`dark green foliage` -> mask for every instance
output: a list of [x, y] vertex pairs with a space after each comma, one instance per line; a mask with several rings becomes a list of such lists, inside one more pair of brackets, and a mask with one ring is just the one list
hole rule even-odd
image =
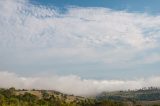
[[4, 104], [5, 100], [4, 96], [1, 94], [0, 95], [0, 106], [2, 106]]
[[98, 103], [97, 101], [96, 106], [123, 106], [125, 105], [121, 102], [114, 102], [110, 100], [104, 100], [99, 102]]
[[160, 92], [156, 92], [158, 93], [151, 93], [141, 94], [137, 95], [136, 99], [137, 98], [139, 100], [150, 100], [148, 101], [156, 100], [160, 100]]
[[139, 90], [132, 91], [130, 90], [126, 91], [122, 91], [112, 92], [106, 93], [104, 92], [98, 96], [97, 97], [98, 101], [100, 98], [100, 100], [107, 99], [117, 101], [132, 101], [130, 102], [135, 103], [135, 101], [149, 101], [160, 100], [160, 89], [158, 88], [150, 87], [148, 88], [143, 88]]
[[49, 100], [50, 96], [46, 91], [43, 91], [42, 94], [43, 99], [47, 100], [48, 98]]

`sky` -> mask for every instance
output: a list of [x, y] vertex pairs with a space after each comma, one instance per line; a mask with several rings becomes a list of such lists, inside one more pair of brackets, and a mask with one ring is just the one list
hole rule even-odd
[[[93, 1], [85, 0], [16, 0], [2, 0], [0, 3], [0, 77], [0, 83], [1, 87], [6, 87], [13, 86], [20, 88], [55, 89], [62, 92], [79, 95], [90, 95], [94, 93], [99, 93], [103, 91], [134, 89], [150, 86], [160, 86], [157, 82], [160, 81], [160, 35], [160, 17], [159, 13], [160, 9], [158, 5], [160, 2], [159, 0], [113, 0], [91, 0]], [[71, 88], [72, 84], [77, 85], [77, 88]], [[83, 92], [77, 89], [85, 88]], [[9, 77], [11, 78], [6, 81], [5, 79]]]
[[110, 9], [120, 11], [118, 10], [125, 11], [123, 10], [127, 11], [125, 10], [132, 12], [144, 13], [145, 12], [152, 14], [159, 14], [160, 7], [159, 6], [160, 1], [158, 0], [133, 0], [135, 1], [131, 0], [100, 0], [102, 1], [96, 0], [89, 1], [87, 0], [57, 0], [59, 1], [55, 0], [32, 0], [31, 3], [36, 4], [38, 4], [46, 6], [46, 5], [51, 7], [55, 7], [55, 6], [62, 9], [63, 7], [63, 9], [67, 7], [67, 6], [71, 6], [88, 7], [98, 7], [102, 8], [100, 7], [108, 8]]

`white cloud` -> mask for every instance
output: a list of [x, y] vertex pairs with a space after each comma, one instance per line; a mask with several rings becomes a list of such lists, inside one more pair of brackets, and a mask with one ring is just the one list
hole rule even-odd
[[146, 79], [127, 80], [97, 80], [87, 79], [83, 79], [78, 76], [73, 75], [63, 76], [54, 75], [44, 76], [26, 77], [20, 76], [14, 73], [10, 73], [5, 71], [1, 71], [0, 74], [0, 87], [8, 88], [10, 87], [14, 87], [22, 89], [34, 89], [32, 88], [39, 89], [43, 89], [56, 90], [64, 93], [77, 95], [84, 96], [90, 96], [98, 94], [104, 91], [126, 90], [131, 89], [139, 89], [143, 87], [149, 87], [151, 86], [160, 87], [159, 80], [160, 82], [160, 76], [148, 78]]
[[[32, 49], [37, 54], [38, 49], [42, 47], [48, 49], [47, 53], [43, 53], [45, 58], [49, 54], [54, 57], [60, 54], [64, 55], [62, 56], [70, 55], [71, 57], [75, 55], [86, 58], [86, 57], [90, 57], [91, 60], [95, 59], [103, 61], [106, 63], [125, 62], [134, 61], [135, 56], [152, 48], [160, 47], [158, 45], [158, 40], [160, 32], [159, 30], [160, 24], [160, 16], [152, 16], [144, 14], [133, 13], [129, 13], [124, 11], [116, 11], [105, 8], [90, 8], [72, 7], [68, 8], [68, 11], [64, 14], [59, 13], [56, 9], [53, 9], [42, 6], [37, 6], [30, 4], [24, 0], [16, 0], [14, 1], [8, 0], [0, 2], [0, 24], [1, 22], [0, 31], [0, 40], [1, 48], [14, 48], [18, 49], [23, 48], [23, 49], [28, 48]], [[91, 52], [93, 54], [90, 56]], [[3, 49], [0, 50], [3, 51]]]

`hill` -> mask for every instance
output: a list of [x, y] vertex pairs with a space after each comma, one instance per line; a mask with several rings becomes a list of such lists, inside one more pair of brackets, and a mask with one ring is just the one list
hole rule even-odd
[[136, 90], [130, 91], [132, 90], [125, 91], [105, 92], [104, 92], [100, 94], [95, 97], [83, 97], [65, 94], [62, 93], [57, 91], [51, 90], [34, 90], [36, 89], [30, 90], [24, 90], [26, 89], [19, 90], [21, 89], [18, 90], [12, 87], [13, 88], [5, 89], [0, 89], [0, 106], [160, 106], [160, 89], [158, 88], [153, 88], [153, 87]]
[[109, 100], [99, 101], [98, 99], [98, 101], [94, 98], [89, 98], [77, 96], [64, 94], [53, 90], [23, 90], [17, 90], [14, 88], [10, 88], [8, 89], [0, 89], [0, 106], [122, 106], [124, 105], [120, 102], [113, 101]]
[[144, 88], [137, 90], [120, 91], [110, 92], [104, 92], [98, 95], [97, 95], [96, 99], [99, 100], [106, 100], [106, 99], [108, 100], [119, 101], [127, 103], [135, 104], [139, 104], [147, 106], [149, 105], [153, 105], [155, 104], [160, 105], [160, 89], [158, 88], [151, 87], [147, 88]]

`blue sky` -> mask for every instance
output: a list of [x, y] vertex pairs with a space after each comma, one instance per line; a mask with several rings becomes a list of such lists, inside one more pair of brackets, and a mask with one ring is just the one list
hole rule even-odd
[[[69, 80], [69, 85], [74, 81], [85, 86], [91, 85], [91, 89], [95, 87], [95, 89], [105, 88], [100, 91], [106, 90], [106, 86], [111, 86], [111, 88], [121, 88], [121, 84], [132, 84], [121, 89], [127, 89], [130, 87], [134, 90], [134, 86], [139, 87], [148, 86], [160, 79], [160, 45], [160, 17], [159, 12], [160, 8], [158, 5], [160, 2], [159, 0], [102, 0], [92, 0], [92, 2], [88, 0], [33, 0], [35, 1], [27, 0], [8, 0], [4, 1], [0, 1], [0, 69], [1, 77], [6, 78], [3, 76], [11, 76], [20, 82], [18, 87], [23, 83], [29, 84], [25, 81], [31, 81], [30, 88], [35, 84], [31, 82], [37, 83], [37, 79], [43, 82], [43, 79], [50, 80], [55, 80], [58, 85], [59, 79], [65, 80]], [[57, 86], [57, 89], [65, 92], [69, 90], [61, 89], [63, 86]], [[54, 76], [45, 78], [45, 75], [52, 75]], [[70, 93], [75, 93], [73, 88]], [[99, 83], [100, 88], [96, 88]], [[78, 92], [79, 96], [83, 92]], [[52, 85], [48, 83], [49, 88]], [[43, 87], [40, 83], [39, 87]], [[89, 92], [87, 88], [85, 92]], [[71, 86], [66, 85], [66, 88]], [[115, 81], [109, 81], [111, 80], [117, 80]]]
[[159, 5], [160, 1], [158, 0], [133, 0], [135, 1], [131, 0], [100, 0], [102, 1], [96, 0], [89, 1], [87, 0], [57, 0], [59, 1], [55, 0], [32, 0], [31, 3], [36, 4], [38, 4], [46, 6], [55, 6], [62, 9], [66, 8], [68, 6], [72, 6], [89, 7], [101, 7], [108, 8], [116, 10], [123, 10], [131, 12], [143, 12], [141, 13], [146, 12], [152, 14], [159, 14], [160, 9]]

